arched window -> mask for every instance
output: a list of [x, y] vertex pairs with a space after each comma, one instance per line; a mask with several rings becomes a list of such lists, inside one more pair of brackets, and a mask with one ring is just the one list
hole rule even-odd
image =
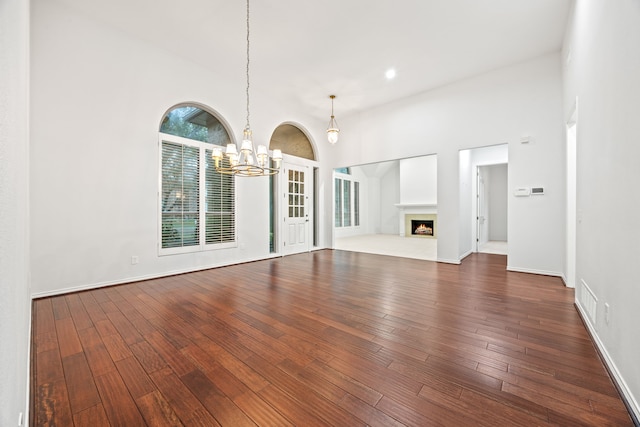
[[159, 211], [161, 219], [160, 232], [160, 254], [179, 253], [235, 246], [235, 184], [233, 176], [219, 174], [215, 172], [211, 155], [215, 144], [225, 146], [230, 142], [230, 136], [224, 124], [210, 112], [197, 105], [188, 104], [174, 107], [164, 115], [160, 128], [159, 141], [161, 150]]
[[269, 147], [271, 150], [280, 148], [283, 153], [311, 160], [316, 160], [316, 158], [313, 147], [307, 136], [297, 126], [290, 124], [281, 124], [276, 128], [271, 137]]

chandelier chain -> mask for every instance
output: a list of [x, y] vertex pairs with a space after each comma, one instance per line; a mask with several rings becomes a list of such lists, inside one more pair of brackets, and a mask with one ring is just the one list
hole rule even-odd
[[271, 157], [266, 145], [258, 145], [257, 150], [254, 144], [250, 127], [250, 1], [246, 0], [246, 126], [243, 132], [240, 148], [232, 141], [227, 144], [226, 151], [223, 153], [221, 148], [215, 147], [211, 154], [216, 172], [225, 175], [251, 177], [278, 175], [283, 158], [281, 149], [274, 148]]
[[247, 58], [246, 69], [246, 128], [249, 129], [250, 127], [250, 112], [249, 108], [250, 100], [249, 92], [250, 84], [249, 70], [250, 62], [250, 33], [249, 4], [249, 0], [247, 0], [246, 21], [246, 40], [247, 44], [246, 53]]

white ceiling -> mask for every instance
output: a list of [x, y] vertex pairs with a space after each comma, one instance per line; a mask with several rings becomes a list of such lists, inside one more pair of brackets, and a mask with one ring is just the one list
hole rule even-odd
[[[335, 111], [337, 117], [366, 109], [560, 49], [571, 0], [254, 0], [251, 4], [251, 93], [267, 94], [276, 100], [290, 103], [316, 117], [328, 120], [330, 109], [329, 94], [336, 94]], [[246, 5], [244, 0], [57, 0], [72, 8], [139, 38], [163, 47], [212, 70], [218, 78], [244, 78], [246, 56]], [[394, 67], [398, 77], [388, 82], [384, 76], [385, 70]]]

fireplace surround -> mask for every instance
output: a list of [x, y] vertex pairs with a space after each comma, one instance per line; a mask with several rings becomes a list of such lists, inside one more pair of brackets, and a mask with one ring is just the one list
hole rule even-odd
[[[427, 238], [437, 238], [437, 215], [433, 214], [410, 214], [408, 213], [404, 215], [404, 236], [410, 237]], [[425, 226], [416, 232], [416, 229], [421, 226], [421, 225]]]
[[[437, 238], [437, 205], [433, 204], [398, 204], [394, 205], [399, 209], [399, 215], [400, 225], [399, 230], [401, 236], [421, 238], [429, 238], [433, 239]], [[421, 223], [424, 223], [425, 229], [421, 229], [419, 233], [415, 233], [415, 228], [420, 226]], [[417, 227], [412, 227], [412, 221], [418, 221]], [[430, 234], [428, 228], [432, 229]]]

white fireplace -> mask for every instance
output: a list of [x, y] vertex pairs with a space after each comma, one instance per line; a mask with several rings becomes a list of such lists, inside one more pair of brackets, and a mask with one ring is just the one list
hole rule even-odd
[[433, 204], [398, 204], [394, 205], [399, 209], [399, 224], [400, 236], [426, 238], [437, 238], [437, 205]]

